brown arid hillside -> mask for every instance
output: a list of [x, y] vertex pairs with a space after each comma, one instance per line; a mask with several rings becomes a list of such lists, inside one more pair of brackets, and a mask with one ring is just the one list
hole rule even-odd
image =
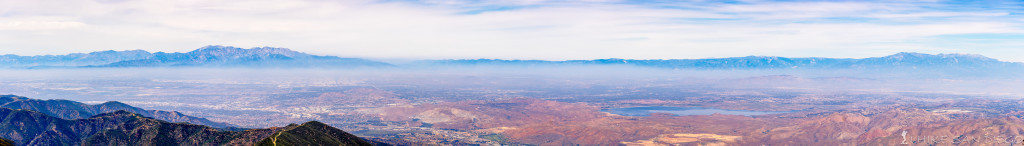
[[863, 109], [825, 111], [807, 111], [777, 115], [747, 116], [715, 114], [709, 115], [681, 116], [655, 113], [648, 116], [623, 116], [601, 112], [599, 107], [578, 103], [569, 103], [545, 100], [521, 98], [517, 99], [490, 101], [471, 101], [416, 105], [396, 106], [369, 111], [388, 121], [404, 121], [412, 126], [431, 125], [435, 128], [453, 129], [486, 133], [498, 133], [518, 143], [545, 145], [754, 145], [768, 144], [777, 145], [894, 145], [902, 143], [905, 136], [907, 143], [925, 145], [947, 144], [958, 145], [996, 145], [1010, 143], [1012, 138], [1018, 138], [1014, 143], [1020, 143], [1024, 129], [1024, 120], [1013, 117], [960, 110], [928, 110], [917, 108], [876, 107]]
[[997, 145], [1020, 144], [1024, 134], [1024, 121], [1018, 118], [1006, 117], [983, 117], [969, 113], [950, 113], [946, 111], [930, 111], [914, 108], [899, 108], [880, 111], [839, 112], [817, 117], [802, 119], [792, 125], [774, 128], [762, 134], [752, 136], [738, 143], [745, 144], [761, 144], [765, 143], [784, 144], [844, 145], [893, 145], [900, 144], [929, 145]]

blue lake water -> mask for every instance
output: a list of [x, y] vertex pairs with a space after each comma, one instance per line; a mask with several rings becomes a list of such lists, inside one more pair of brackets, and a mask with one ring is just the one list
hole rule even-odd
[[697, 115], [710, 115], [716, 113], [731, 115], [738, 115], [749, 116], [769, 114], [787, 113], [792, 111], [758, 111], [736, 110], [729, 110], [709, 108], [695, 107], [677, 107], [655, 106], [648, 106], [644, 107], [637, 107], [619, 108], [605, 109], [601, 111], [619, 115], [628, 116], [648, 116], [652, 113], [664, 113], [673, 114], [678, 116]]

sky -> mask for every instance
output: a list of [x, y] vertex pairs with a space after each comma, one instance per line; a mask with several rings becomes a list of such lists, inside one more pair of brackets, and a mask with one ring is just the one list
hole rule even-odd
[[1005, 61], [1024, 62], [1024, 1], [946, 1], [942, 0], [814, 1], [789, 0], [785, 1], [740, 0], [736, 1], [674, 1], [590, 0], [568, 1], [532, 0], [203, 0], [0, 0], [0, 54], [34, 55], [75, 53], [108, 50], [145, 50], [155, 52], [185, 52], [209, 45], [221, 45], [241, 47], [282, 47], [313, 54], [352, 57], [390, 59], [473, 59], [478, 58], [559, 60], [613, 58], [642, 59], [683, 59], [751, 56], [862, 58], [884, 56], [900, 52], [979, 54]]

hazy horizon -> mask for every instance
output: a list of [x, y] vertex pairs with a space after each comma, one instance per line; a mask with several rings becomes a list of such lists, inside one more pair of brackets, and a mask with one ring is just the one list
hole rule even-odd
[[[339, 57], [358, 58], [397, 64], [410, 63], [417, 61], [434, 60], [463, 60], [486, 59], [511, 60], [530, 60], [553, 61], [591, 60], [606, 59], [616, 59], [639, 60], [661, 60], [684, 59], [714, 59], [727, 58], [750, 57], [752, 56], [757, 57], [774, 57], [797, 58], [822, 58], [845, 59], [860, 59], [882, 57], [899, 54], [900, 53], [916, 53], [932, 55], [978, 55], [1006, 62], [1024, 62], [1024, 61], [1020, 61], [1004, 60], [983, 55], [984, 54], [960, 53], [933, 53], [911, 52], [894, 52], [894, 53], [886, 55], [855, 58], [831, 57], [811, 56], [778, 56], [760, 55], [754, 54], [739, 56], [712, 57], [692, 58], [624, 58], [620, 57], [602, 58], [569, 59], [534, 59], [512, 58], [381, 58], [363, 57], [341, 56], [336, 56]], [[194, 50], [174, 52], [152, 51], [141, 49], [133, 49], [129, 50], [100, 50], [88, 52], [72, 52], [64, 54], [48, 54], [34, 55], [12, 54], [0, 54], [1, 55], [35, 56], [47, 56], [54, 55], [85, 54], [94, 52], [113, 51], [146, 51], [150, 53], [155, 53], [159, 52], [168, 53], [186, 53]], [[266, 47], [275, 48], [284, 48], [312, 55], [329, 56], [335, 56], [337, 55], [321, 54], [315, 54], [307, 52], [304, 52], [290, 48], [284, 47], [261, 46], [259, 47], [252, 47], [248, 48], [238, 47], [236, 48], [249, 49]], [[237, 46], [221, 45], [206, 45], [209, 46], [214, 46], [235, 47]], [[203, 47], [198, 47], [195, 49], [199, 49]]]

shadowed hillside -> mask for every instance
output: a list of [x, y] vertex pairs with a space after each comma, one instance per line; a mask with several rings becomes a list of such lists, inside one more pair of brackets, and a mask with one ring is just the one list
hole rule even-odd
[[38, 112], [27, 110], [0, 108], [0, 128], [0, 137], [12, 140], [16, 145], [252, 145], [259, 141], [264, 141], [275, 133], [286, 133], [278, 135], [287, 135], [278, 142], [302, 144], [317, 143], [323, 143], [316, 140], [333, 140], [333, 144], [344, 145], [370, 145], [359, 138], [338, 129], [316, 122], [309, 122], [302, 125], [294, 125], [283, 128], [257, 129], [242, 131], [223, 131], [207, 126], [179, 123], [171, 123], [146, 117], [141, 115], [125, 111], [119, 111], [97, 115], [86, 119], [68, 120], [54, 117]]
[[260, 141], [257, 145], [264, 146], [288, 146], [292, 145], [301, 146], [306, 146], [319, 145], [324, 146], [347, 145], [351, 145], [368, 146], [372, 144], [366, 142], [353, 135], [319, 122], [311, 121], [298, 125], [290, 125], [281, 129], [281, 130], [270, 137]]
[[211, 121], [203, 118], [188, 116], [178, 112], [172, 111], [146, 110], [128, 105], [120, 102], [112, 101], [95, 105], [90, 105], [78, 102], [67, 100], [43, 100], [33, 99], [12, 95], [0, 95], [0, 107], [15, 109], [22, 109], [35, 111], [60, 118], [67, 119], [82, 119], [97, 115], [101, 113], [112, 112], [122, 110], [140, 114], [144, 116], [171, 122], [183, 122], [211, 126], [220, 128], [233, 127], [233, 125], [225, 123]]

